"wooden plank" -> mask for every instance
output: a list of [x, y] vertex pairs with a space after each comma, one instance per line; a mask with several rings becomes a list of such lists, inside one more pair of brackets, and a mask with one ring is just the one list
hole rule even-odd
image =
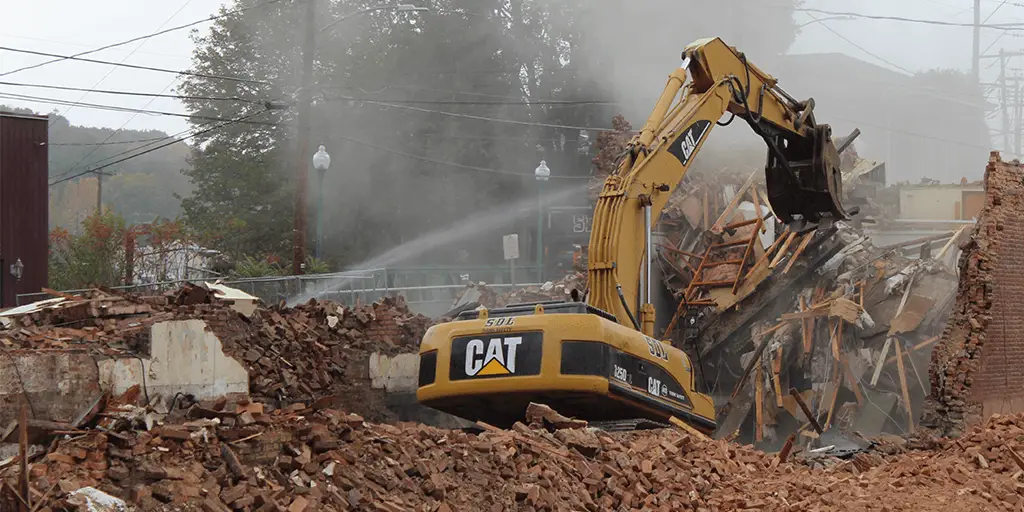
[[[802, 331], [801, 331], [804, 354], [806, 355], [811, 353], [813, 347], [812, 342], [813, 321], [805, 318], [801, 318], [802, 327]], [[799, 300], [800, 310], [804, 312], [807, 308], [805, 296], [801, 295]]]
[[850, 367], [848, 358], [844, 356], [842, 363], [846, 379], [850, 387], [853, 391], [855, 395], [859, 405], [864, 406], [864, 398], [859, 384]]
[[1024, 471], [1024, 458], [1017, 452], [1011, 447], [1007, 445], [1004, 445], [1004, 449], [1008, 452], [1011, 458], [1020, 469]]
[[875, 366], [875, 369], [870, 382], [871, 386], [876, 386], [883, 368], [883, 364], [888, 353], [888, 351], [893, 341], [893, 337], [887, 337], [884, 343], [880, 354]]
[[779, 409], [784, 407], [782, 391], [781, 390], [781, 367], [783, 352], [783, 347], [779, 346], [777, 349], [775, 358], [773, 358], [773, 385], [776, 398], [776, 404]]
[[759, 239], [757, 233], [759, 230], [762, 222], [760, 218], [756, 219], [754, 234], [750, 239], [750, 241], [746, 248], [732, 288], [732, 294], [736, 294], [742, 281], [744, 267], [747, 261], [752, 257], [754, 245]]
[[[830, 341], [832, 352], [833, 357], [835, 361], [838, 361], [840, 357], [839, 348], [839, 340], [837, 335], [839, 330], [839, 327], [834, 326], [835, 322], [830, 316], [828, 319], [829, 325]], [[839, 319], [841, 324], [842, 319]]]
[[763, 441], [763, 416], [764, 408], [763, 397], [764, 393], [763, 378], [763, 368], [762, 364], [757, 364], [755, 376], [755, 442]]
[[[908, 358], [910, 353], [921, 349], [938, 341], [940, 337], [938, 336], [934, 336], [915, 345], [904, 353]], [[896, 360], [896, 356], [893, 356], [884, 361], [886, 365], [890, 364]]]
[[779, 318], [784, 321], [793, 320], [808, 319], [828, 316], [829, 311], [820, 309], [816, 310], [810, 309], [806, 309], [808, 310], [792, 313], [785, 313]]
[[963, 225], [958, 229], [942, 248], [933, 258], [933, 260], [938, 261], [943, 261], [945, 255], [956, 241], [958, 240], [963, 232], [969, 225]]
[[794, 399], [807, 418], [811, 425], [819, 435], [823, 433], [823, 430], [817, 420], [812, 413], [797, 390], [794, 388], [790, 388], [790, 394]]
[[[759, 197], [758, 190], [756, 186], [750, 188], [749, 192], [754, 205], [756, 214], [759, 219], [764, 217], [761, 206], [761, 202]], [[766, 232], [766, 228], [762, 222], [760, 230], [759, 231], [762, 233]]]
[[758, 171], [754, 170], [750, 175], [746, 181], [736, 193], [730, 202], [711, 228], [712, 232], [718, 233], [722, 231], [722, 225], [730, 219], [733, 214], [735, 209], [746, 194], [747, 189], [751, 186]]
[[19, 423], [19, 467], [20, 471], [19, 480], [19, 493], [24, 501], [22, 502], [21, 507], [24, 512], [31, 511], [31, 491], [28, 468], [28, 405], [23, 403], [20, 410]]
[[787, 274], [813, 239], [814, 232], [809, 232], [803, 236], [803, 238], [799, 246], [794, 252], [785, 268], [783, 269], [782, 274]]
[[661, 248], [665, 249], [671, 252], [685, 256], [693, 258], [704, 258], [701, 255], [678, 249], [670, 245], [662, 244], [656, 244]]
[[909, 432], [913, 433], [915, 429], [914, 420], [911, 400], [910, 402], [909, 390], [907, 385], [906, 374], [902, 356], [901, 343], [897, 340], [894, 345], [896, 354], [902, 395], [909, 422]]
[[839, 362], [838, 358], [834, 360], [833, 367], [833, 391], [824, 429], [827, 430], [830, 428], [842, 380], [842, 374], [840, 373]]
[[754, 264], [754, 268], [760, 267], [768, 262], [775, 250], [781, 246], [784, 241], [789, 235], [788, 226], [787, 229], [777, 236], [776, 240], [771, 244], [758, 261]]
[[778, 456], [780, 463], [786, 462], [791, 452], [796, 439], [796, 433], [791, 433], [782, 448], [778, 454]]
[[793, 241], [798, 235], [796, 232], [790, 232], [789, 235], [769, 265], [769, 269], [773, 269], [779, 264], [786, 254], [790, 245], [791, 245]]
[[725, 231], [729, 231], [737, 229], [743, 227], [755, 224], [760, 220], [758, 216], [758, 218], [736, 222], [725, 226], [722, 229]]
[[669, 418], [670, 423], [683, 430], [693, 436], [706, 441], [712, 441], [709, 437], [692, 426], [673, 416]]

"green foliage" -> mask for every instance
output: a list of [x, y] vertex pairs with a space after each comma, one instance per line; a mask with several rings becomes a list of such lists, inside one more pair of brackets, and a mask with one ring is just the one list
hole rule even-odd
[[261, 259], [246, 255], [236, 262], [232, 276], [236, 278], [253, 278], [286, 275], [285, 269], [277, 263], [266, 258]]
[[125, 240], [126, 230], [124, 218], [110, 210], [106, 210], [103, 214], [94, 213], [82, 222], [82, 234], [74, 235], [64, 228], [54, 228], [50, 234], [49, 279], [50, 286], [56, 289], [76, 289], [95, 285], [112, 286], [123, 284], [125, 263]]
[[320, 259], [318, 259], [312, 256], [308, 256], [306, 260], [306, 265], [305, 274], [322, 274], [331, 272], [331, 268], [328, 263]]
[[[309, 205], [315, 205], [317, 193], [324, 193], [325, 257], [336, 269], [352, 266], [412, 238], [472, 216], [500, 210], [537, 193], [532, 171], [543, 158], [557, 176], [546, 185], [549, 190], [585, 183], [560, 177], [591, 175], [591, 148], [581, 144], [580, 130], [554, 126], [604, 126], [623, 109], [633, 118], [646, 115], [684, 45], [697, 38], [721, 35], [732, 45], [746, 44], [753, 57], [774, 57], [784, 52], [796, 34], [791, 9], [749, 9], [736, 2], [681, 3], [676, 0], [648, 0], [656, 5], [637, 9], [633, 1], [617, 0], [597, 4], [589, 0], [425, 0], [432, 12], [401, 13], [382, 11], [351, 17], [326, 32], [318, 32], [310, 154], [323, 143], [335, 161], [321, 186], [310, 169]], [[261, 6], [217, 20], [208, 31], [196, 35], [192, 71], [206, 76], [184, 76], [179, 92], [190, 97], [233, 96], [245, 102], [185, 100], [190, 115], [231, 119], [259, 112], [251, 124], [234, 124], [198, 137], [187, 174], [195, 189], [182, 203], [186, 219], [204, 244], [238, 259], [247, 254], [271, 254], [290, 260], [294, 205], [296, 151], [294, 110], [261, 112], [263, 101], [293, 98], [300, 85], [304, 5], [285, 2]], [[449, 261], [461, 250], [470, 251], [470, 263], [500, 260], [500, 244], [493, 243], [494, 233], [484, 233], [477, 239], [450, 244], [421, 257], [426, 260]], [[318, 3], [320, 27], [356, 11], [381, 4], [375, 0]], [[559, 105], [528, 104], [534, 100], [612, 100], [620, 102]], [[210, 75], [241, 76], [273, 85], [223, 81]], [[496, 123], [458, 116], [472, 116], [550, 125]], [[226, 8], [255, 7], [262, 0], [237, 0]], [[313, 240], [314, 212], [302, 212], [310, 217], [308, 239]], [[509, 231], [531, 220], [509, 219]]]

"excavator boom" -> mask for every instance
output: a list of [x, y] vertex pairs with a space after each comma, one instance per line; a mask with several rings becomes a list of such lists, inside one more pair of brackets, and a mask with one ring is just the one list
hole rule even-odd
[[676, 417], [708, 433], [716, 428], [714, 405], [710, 397], [696, 390], [692, 365], [684, 352], [653, 338], [655, 321], [651, 297], [652, 224], [685, 175], [714, 126], [731, 122], [735, 116], [745, 121], [769, 146], [765, 173], [772, 211], [784, 223], [815, 223], [826, 218], [842, 219], [848, 217], [841, 205], [839, 158], [828, 126], [815, 123], [813, 99], [799, 103], [778, 87], [775, 79], [748, 62], [745, 56], [716, 38], [698, 41], [685, 48], [682, 67], [673, 72], [648, 121], [628, 146], [628, 151], [617, 171], [606, 179], [596, 204], [589, 256], [587, 301], [520, 304], [498, 309], [463, 312], [456, 321], [431, 327], [420, 346], [419, 402], [462, 417], [508, 426], [520, 418], [530, 402], [543, 402], [566, 414], [593, 420], [645, 419], [666, 422]]

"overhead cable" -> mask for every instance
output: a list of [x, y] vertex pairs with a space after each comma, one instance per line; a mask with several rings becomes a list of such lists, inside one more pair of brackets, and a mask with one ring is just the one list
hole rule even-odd
[[280, 2], [284, 0], [267, 0], [267, 1], [248, 7], [236, 9], [190, 23], [162, 30], [116, 43], [107, 45], [87, 51], [68, 56], [48, 55], [55, 58], [52, 60], [0, 73], [0, 77], [9, 75], [23, 71], [40, 67], [65, 60], [80, 60], [79, 57], [109, 49], [125, 45], [138, 41], [151, 38], [171, 32], [187, 28], [200, 24], [241, 13], [253, 9]]

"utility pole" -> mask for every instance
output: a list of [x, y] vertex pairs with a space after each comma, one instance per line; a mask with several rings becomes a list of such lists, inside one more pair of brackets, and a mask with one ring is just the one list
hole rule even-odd
[[980, 82], [980, 46], [981, 4], [980, 6], [981, 0], [974, 0], [973, 44], [972, 53], [972, 73], [975, 83]]
[[1001, 113], [1002, 131], [1003, 139], [1002, 150], [1007, 152], [1010, 148], [1010, 126], [1008, 96], [1006, 73], [1006, 54], [1001, 50], [999, 54], [1000, 71], [999, 78]]
[[98, 216], [103, 214], [102, 190], [102, 186], [104, 173], [101, 171], [96, 171], [97, 183], [97, 197], [96, 208]]
[[295, 182], [296, 189], [294, 213], [293, 244], [293, 263], [292, 274], [297, 275], [303, 274], [306, 251], [308, 176], [310, 145], [309, 140], [311, 128], [311, 93], [313, 66], [315, 53], [316, 11], [317, 0], [306, 0], [305, 36], [302, 49], [303, 66], [300, 88], [298, 92], [298, 107]]

